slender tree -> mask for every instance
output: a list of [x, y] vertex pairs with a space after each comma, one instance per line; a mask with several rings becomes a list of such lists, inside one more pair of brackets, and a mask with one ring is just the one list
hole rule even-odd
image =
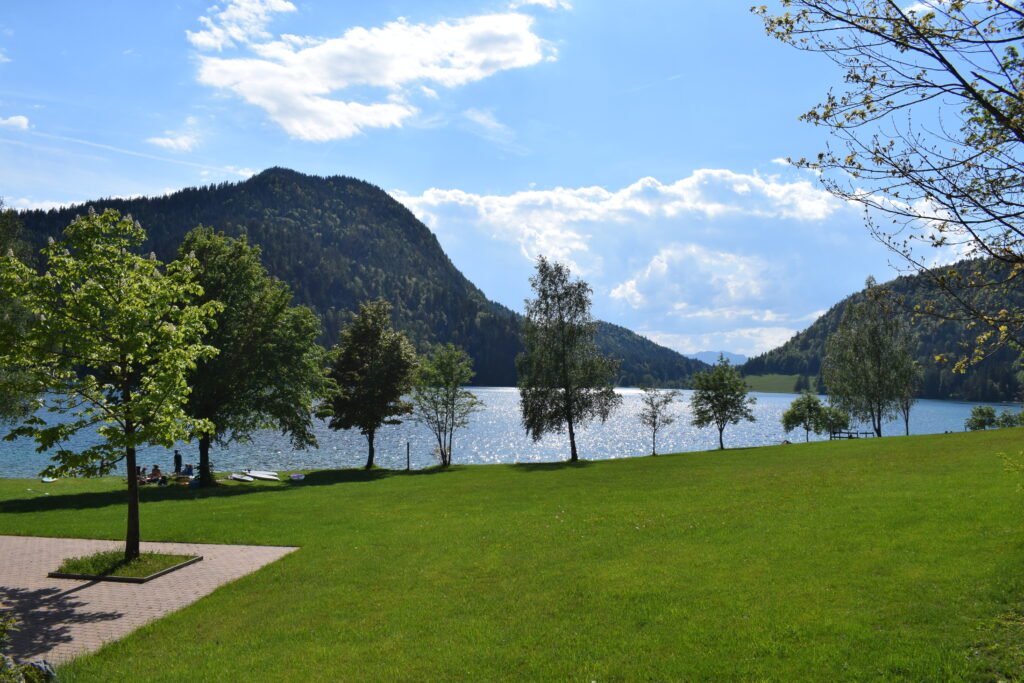
[[868, 278], [866, 285], [866, 301], [848, 306], [836, 332], [827, 340], [823, 365], [823, 371], [832, 402], [855, 418], [869, 423], [876, 436], [881, 437], [883, 421], [897, 414], [903, 398], [913, 391], [909, 385], [916, 376], [911, 353], [913, 341], [904, 318], [897, 314], [886, 292], [875, 284], [874, 278]]
[[527, 301], [523, 329], [524, 352], [517, 357], [518, 382], [522, 423], [528, 434], [537, 442], [547, 433], [561, 433], [567, 429], [570, 443], [570, 461], [578, 461], [576, 429], [598, 417], [602, 422], [622, 403], [612, 386], [620, 363], [600, 354], [594, 342], [595, 324], [591, 316], [591, 287], [581, 280], [572, 280], [567, 266], [539, 257], [535, 275], [529, 279], [536, 298]]
[[187, 411], [210, 429], [198, 434], [200, 480], [205, 484], [213, 483], [210, 461], [210, 443], [226, 444], [248, 439], [255, 429], [276, 429], [289, 436], [296, 449], [317, 445], [312, 426], [313, 403], [325, 388], [323, 349], [315, 342], [321, 331], [319, 320], [309, 308], [290, 305], [292, 294], [287, 285], [271, 277], [260, 262], [260, 248], [249, 245], [245, 238], [233, 239], [206, 227], [199, 227], [187, 234], [179, 250], [179, 258], [194, 258], [199, 262], [195, 277], [204, 290], [200, 302], [217, 301], [223, 305], [203, 340], [220, 350], [218, 355], [201, 361], [189, 377], [190, 393]]
[[806, 391], [791, 403], [790, 407], [784, 412], [781, 418], [782, 425], [786, 433], [801, 427], [805, 430], [805, 442], [809, 442], [809, 434], [813, 431], [819, 434], [823, 426], [822, 413], [824, 407], [816, 395]]
[[653, 387], [645, 387], [641, 396], [641, 409], [639, 416], [641, 424], [651, 432], [652, 457], [657, 455], [656, 446], [658, 432], [674, 423], [678, 416], [670, 410], [672, 404], [680, 393], [674, 390], [663, 391]]
[[472, 415], [483, 408], [483, 402], [465, 387], [473, 378], [472, 360], [465, 351], [450, 344], [436, 346], [429, 356], [421, 361], [416, 372], [411, 400], [415, 419], [429, 428], [436, 439], [439, 458], [443, 467], [448, 467], [452, 462], [453, 437], [456, 431], [467, 426]]
[[907, 363], [905, 358], [903, 362], [896, 367], [903, 375], [896, 379], [902, 390], [898, 399], [898, 410], [903, 419], [905, 428], [905, 435], [910, 436], [909, 425], [911, 411], [917, 400], [917, 395], [920, 390], [923, 378], [923, 372], [920, 364], [912, 359]]
[[[202, 291], [195, 281], [196, 260], [187, 258], [164, 267], [155, 259], [134, 254], [146, 236], [138, 223], [111, 210], [99, 215], [90, 210], [87, 216], [78, 218], [65, 229], [64, 238], [43, 250], [45, 271], [40, 275], [11, 255], [0, 259], [0, 298], [19, 300], [32, 317], [16, 345], [0, 347], [0, 367], [15, 368], [31, 376], [38, 394], [48, 393], [47, 410], [64, 416], [51, 424], [37, 417], [26, 418], [7, 437], [33, 437], [40, 451], [55, 449], [54, 462], [43, 474], [96, 476], [106, 474], [124, 461], [128, 484], [128, 517], [124, 558], [131, 560], [139, 556], [140, 530], [136, 448], [146, 444], [169, 446], [205, 425], [190, 419], [184, 409], [189, 392], [187, 377], [199, 361], [213, 356], [217, 351], [201, 340], [219, 304], [193, 304]], [[95, 430], [101, 441], [77, 451], [64, 446], [71, 436], [82, 430]]]
[[[925, 0], [912, 3], [895, 0], [781, 0], [782, 12], [774, 15], [763, 5], [753, 9], [763, 17], [768, 34], [800, 50], [823, 54], [840, 68], [844, 82], [801, 118], [830, 132], [836, 142], [814, 159], [794, 162], [814, 170], [834, 195], [864, 205], [872, 233], [924, 275], [945, 295], [921, 308], [920, 313], [982, 326], [973, 351], [956, 363], [959, 370], [982, 359], [1001, 344], [1024, 342], [1024, 310], [1005, 307], [1005, 296], [971, 295], [972, 288], [989, 293], [1016, 290], [1024, 267], [1024, 112], [1024, 7], [1008, 0]], [[960, 272], [942, 267], [950, 254], [993, 259], [1004, 267], [980, 267]]]
[[415, 351], [405, 335], [393, 329], [391, 321], [391, 306], [387, 301], [379, 299], [361, 304], [359, 311], [341, 332], [339, 345], [333, 350], [329, 376], [334, 384], [327, 399], [321, 406], [321, 415], [329, 418], [329, 427], [336, 430], [357, 428], [367, 438], [368, 450], [366, 470], [374, 467], [376, 433], [384, 425], [401, 424], [400, 417], [412, 413], [413, 405], [402, 399], [412, 388], [416, 357]]
[[720, 356], [719, 361], [708, 370], [695, 375], [693, 380], [694, 391], [691, 397], [691, 407], [694, 427], [702, 428], [714, 424], [718, 430], [720, 449], [724, 449], [724, 430], [728, 424], [738, 424], [741, 420], [756, 421], [752, 409], [757, 398], [748, 396], [748, 387], [742, 375], [724, 356]]

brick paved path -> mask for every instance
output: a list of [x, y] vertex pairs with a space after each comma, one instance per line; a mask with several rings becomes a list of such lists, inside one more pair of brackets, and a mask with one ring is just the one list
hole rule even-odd
[[119, 639], [143, 625], [194, 602], [222, 585], [252, 572], [297, 549], [289, 547], [165, 543], [142, 543], [142, 550], [178, 554], [203, 555], [202, 561], [143, 584], [80, 581], [48, 578], [47, 573], [56, 569], [64, 559], [123, 547], [123, 542], [53, 538], [0, 536], [0, 610], [13, 611], [21, 623], [21, 629], [12, 633], [11, 654], [18, 661], [46, 659], [54, 663], [65, 662], [81, 654], [99, 649], [104, 643]]

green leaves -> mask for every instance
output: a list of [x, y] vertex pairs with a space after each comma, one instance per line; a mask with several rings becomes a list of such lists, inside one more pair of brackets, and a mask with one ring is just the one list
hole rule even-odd
[[321, 410], [321, 415], [329, 418], [329, 426], [333, 429], [346, 429], [357, 428], [367, 437], [369, 449], [367, 469], [373, 466], [375, 432], [384, 424], [400, 424], [399, 417], [411, 413], [412, 405], [401, 398], [412, 389], [412, 377], [416, 362], [416, 353], [406, 337], [392, 328], [390, 317], [391, 307], [387, 301], [377, 300], [361, 304], [359, 312], [342, 331], [340, 344], [333, 350], [329, 373], [333, 386]]
[[751, 407], [756, 403], [756, 398], [748, 396], [748, 388], [740, 372], [729, 363], [728, 359], [720, 357], [719, 362], [710, 369], [694, 376], [694, 392], [691, 397], [692, 422], [698, 429], [714, 424], [719, 432], [719, 441], [720, 449], [724, 449], [723, 431], [728, 424], [738, 424], [741, 420], [756, 421]]
[[472, 360], [464, 351], [451, 344], [436, 346], [429, 356], [421, 361], [416, 371], [411, 401], [415, 419], [429, 428], [434, 435], [437, 443], [437, 452], [443, 467], [451, 465], [454, 432], [468, 425], [470, 416], [483, 408], [483, 403], [471, 392], [463, 388], [471, 382], [473, 375]]
[[578, 460], [574, 430], [597, 417], [603, 421], [621, 404], [621, 397], [615, 394], [612, 385], [620, 362], [600, 355], [594, 342], [595, 324], [590, 314], [591, 288], [581, 280], [572, 280], [567, 267], [540, 257], [537, 264], [537, 271], [530, 281], [537, 298], [526, 301], [526, 314], [523, 324], [524, 352], [517, 358], [518, 382], [523, 427], [536, 442], [547, 433], [560, 433], [567, 429], [570, 437], [571, 460]]
[[186, 411], [197, 420], [195, 436], [200, 437], [200, 467], [203, 480], [210, 480], [208, 450], [209, 440], [223, 444], [246, 439], [257, 429], [277, 429], [289, 435], [295, 448], [317, 445], [312, 426], [312, 406], [325, 389], [324, 354], [316, 340], [322, 330], [319, 320], [310, 308], [291, 306], [292, 292], [288, 286], [270, 276], [261, 262], [259, 248], [250, 246], [245, 238], [233, 239], [201, 225], [187, 234], [179, 250], [179, 263], [188, 264], [203, 292], [199, 301], [220, 307], [204, 335], [204, 342], [218, 349], [218, 355], [201, 359], [187, 378], [191, 390]]
[[[64, 240], [53, 242], [41, 252], [45, 269], [40, 275], [13, 256], [0, 257], [0, 299], [18, 300], [29, 321], [15, 342], [0, 349], [0, 367], [17, 370], [39, 395], [47, 394], [46, 410], [67, 416], [60, 425], [45, 425], [36, 420], [23, 420], [17, 434], [34, 438], [40, 451], [50, 451], [81, 429], [94, 428], [103, 439], [102, 444], [79, 452], [58, 449], [49, 473], [96, 475], [110, 471], [128, 450], [144, 444], [170, 445], [204, 424], [187, 416], [184, 407], [189, 391], [185, 376], [199, 361], [216, 355], [216, 349], [200, 341], [219, 303], [192, 304], [202, 291], [192, 275], [197, 263], [190, 258], [164, 268], [158, 261], [133, 254], [146, 236], [138, 223], [111, 210], [99, 215], [92, 211], [67, 226]], [[0, 394], [6, 390], [7, 373], [0, 375]]]

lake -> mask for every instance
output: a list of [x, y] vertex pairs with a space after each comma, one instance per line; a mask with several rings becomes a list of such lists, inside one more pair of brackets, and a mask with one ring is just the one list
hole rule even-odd
[[[568, 436], [555, 434], [535, 443], [526, 436], [520, 424], [518, 392], [515, 388], [475, 388], [474, 393], [485, 403], [485, 410], [475, 415], [469, 427], [455, 434], [453, 460], [455, 464], [545, 462], [569, 459]], [[362, 467], [366, 458], [366, 440], [358, 431], [334, 432], [319, 420], [315, 425], [320, 448], [300, 451], [291, 448], [286, 438], [274, 432], [259, 432], [250, 443], [212, 449], [211, 458], [216, 470], [268, 469], [281, 470]], [[639, 423], [640, 389], [620, 389], [624, 404], [606, 424], [595, 423], [577, 432], [580, 458], [596, 460], [649, 455], [650, 435]], [[725, 447], [746, 447], [778, 444], [786, 438], [796, 443], [805, 439], [802, 430], [785, 434], [779, 419], [796, 395], [755, 393], [757, 422], [729, 426], [725, 432]], [[407, 441], [410, 445], [411, 464], [415, 470], [436, 464], [432, 434], [424, 427], [410, 421], [398, 426], [385, 426], [378, 434], [376, 460], [379, 467], [405, 469]], [[717, 430], [712, 427], [698, 430], [690, 424], [689, 391], [682, 393], [674, 408], [680, 418], [658, 436], [658, 453], [710, 450], [717, 447]], [[1009, 406], [944, 401], [920, 400], [911, 413], [911, 433], [924, 434], [964, 430], [964, 422], [974, 405], [995, 405], [999, 413]], [[31, 441], [0, 442], [0, 477], [33, 477], [50, 462], [47, 455], [36, 453]], [[141, 448], [139, 463], [150, 468], [154, 463], [166, 470], [171, 468], [171, 451], [163, 448]], [[193, 444], [179, 444], [185, 462], [198, 462], [198, 448]], [[885, 435], [903, 435], [902, 420], [885, 425]], [[87, 446], [92, 435], [80, 435], [72, 447]]]

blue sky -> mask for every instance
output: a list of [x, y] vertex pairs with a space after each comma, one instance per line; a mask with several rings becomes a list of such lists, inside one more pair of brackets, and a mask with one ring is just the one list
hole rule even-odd
[[889, 254], [868, 236], [859, 211], [828, 196], [810, 173], [789, 167], [782, 159], [814, 154], [826, 143], [824, 131], [797, 121], [841, 76], [829, 62], [772, 42], [741, 0], [633, 0], [628, 3], [586, 0], [328, 2], [324, 0], [203, 0], [196, 2], [7, 2], [0, 20], [0, 195], [15, 208], [43, 207], [110, 196], [151, 195], [207, 183], [241, 179], [273, 165], [321, 175], [345, 174], [365, 179], [388, 190], [432, 227], [457, 267], [494, 299], [521, 311], [533, 259], [541, 253], [565, 261], [594, 286], [594, 313], [681, 351], [724, 350], [753, 354], [781, 343], [872, 275], [883, 281], [895, 275]]

